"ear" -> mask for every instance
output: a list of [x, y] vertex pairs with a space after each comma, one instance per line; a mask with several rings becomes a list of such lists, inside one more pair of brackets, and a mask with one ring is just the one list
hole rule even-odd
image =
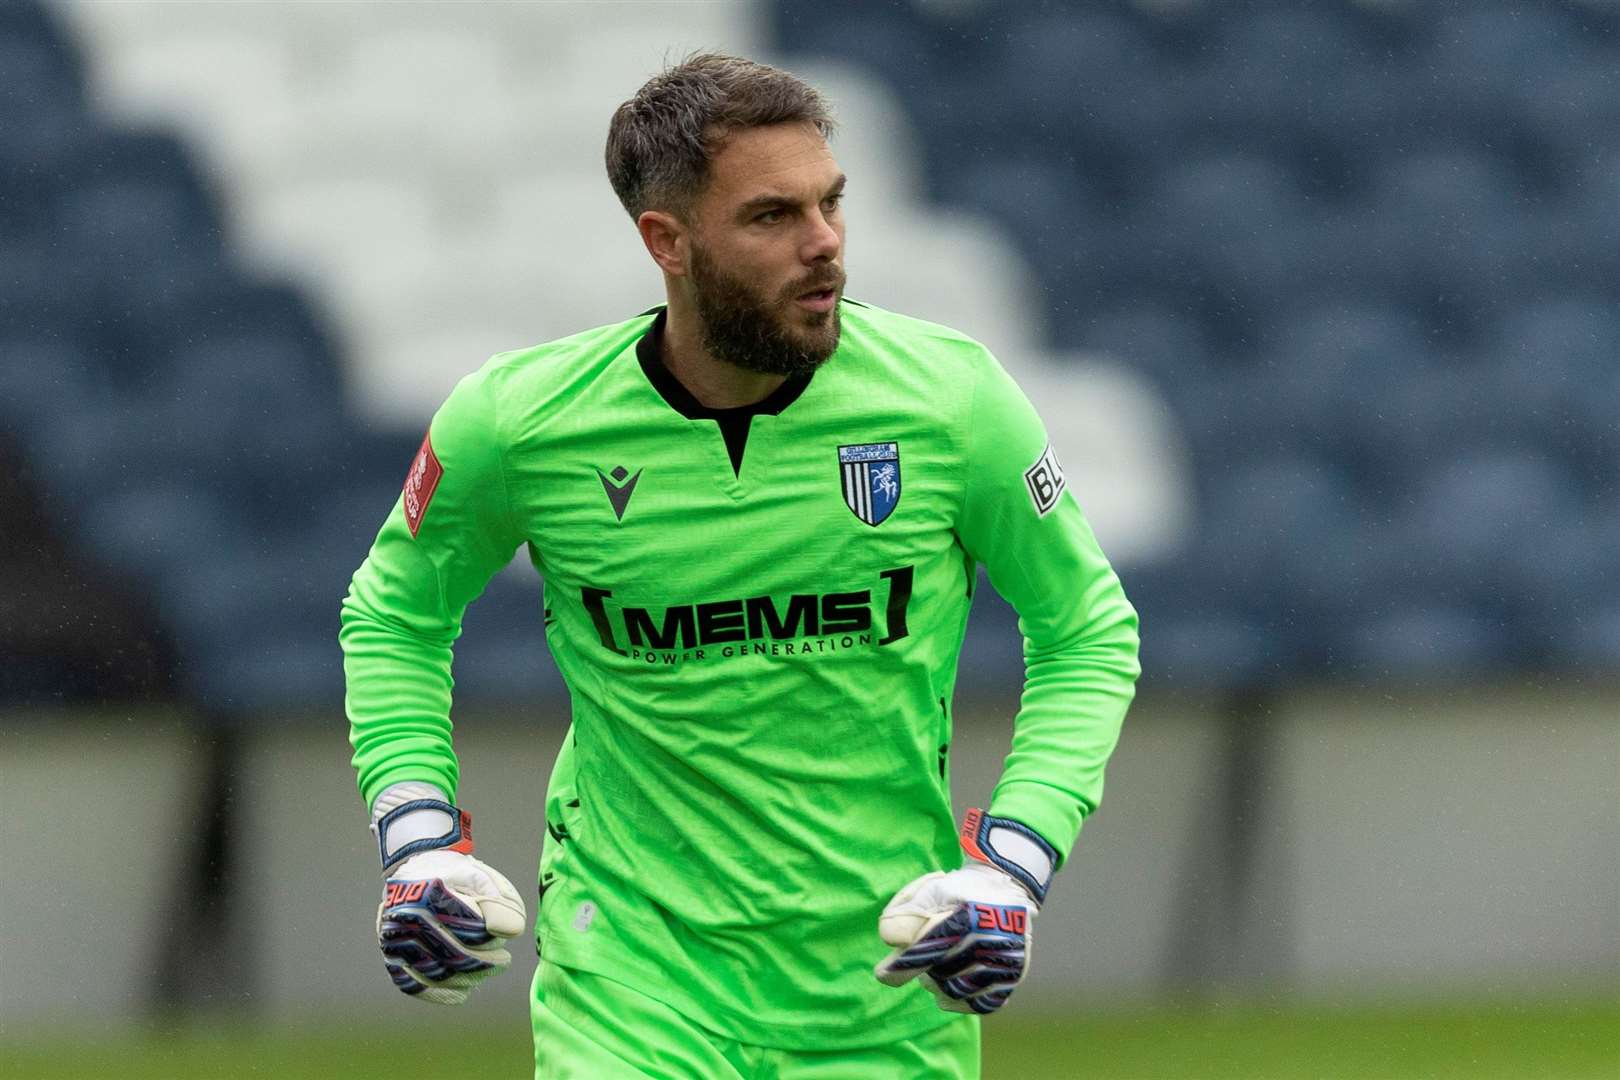
[[673, 215], [663, 211], [647, 210], [639, 216], [636, 223], [643, 242], [652, 258], [667, 275], [683, 278], [687, 272], [687, 257], [689, 246], [688, 227]]

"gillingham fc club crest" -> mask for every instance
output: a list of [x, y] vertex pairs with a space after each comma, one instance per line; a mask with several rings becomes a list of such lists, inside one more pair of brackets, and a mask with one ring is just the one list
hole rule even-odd
[[847, 506], [861, 521], [873, 526], [880, 524], [891, 514], [900, 497], [900, 465], [897, 442], [887, 442], [842, 446], [838, 447], [843, 494]]

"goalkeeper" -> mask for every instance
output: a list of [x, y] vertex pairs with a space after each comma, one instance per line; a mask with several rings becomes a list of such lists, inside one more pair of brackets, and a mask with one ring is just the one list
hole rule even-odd
[[[525, 927], [525, 903], [504, 876], [477, 858], [451, 743], [451, 652], [466, 607], [521, 547], [544, 580], [547, 640], [571, 694], [572, 726], [549, 779], [536, 934], [541, 961], [530, 994], [537, 1078], [978, 1077], [980, 1017], [1003, 1006], [1029, 966], [1035, 917], [1101, 788], [1138, 671], [1136, 617], [1092, 535], [1031, 404], [985, 348], [955, 331], [845, 299], [843, 177], [827, 143], [833, 124], [818, 92], [784, 72], [737, 58], [703, 54], [662, 72], [615, 112], [606, 142], [609, 179], [666, 282], [667, 303], [622, 322], [496, 357], [458, 385], [433, 420], [396, 504], [343, 602], [342, 624], [353, 757], [386, 874], [377, 930], [388, 973], [405, 994], [451, 1005], [510, 961], [506, 943]], [[951, 700], [978, 565], [1020, 614], [1027, 677], [1000, 783], [958, 826], [950, 801]]]

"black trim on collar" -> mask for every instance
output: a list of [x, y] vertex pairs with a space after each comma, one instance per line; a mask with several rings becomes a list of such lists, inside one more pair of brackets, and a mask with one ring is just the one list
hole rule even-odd
[[661, 343], [667, 318], [667, 308], [660, 306], [653, 322], [636, 344], [637, 358], [648, 380], [668, 404], [681, 415], [689, 419], [712, 419], [718, 421], [739, 421], [757, 415], [778, 415], [798, 398], [811, 381], [814, 372], [790, 377], [764, 399], [752, 404], [728, 408], [712, 408], [704, 405], [671, 373], [661, 360]]

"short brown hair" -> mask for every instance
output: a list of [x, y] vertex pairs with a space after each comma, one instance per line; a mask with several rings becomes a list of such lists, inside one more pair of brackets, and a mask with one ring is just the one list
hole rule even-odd
[[709, 165], [729, 135], [739, 130], [789, 122], [812, 122], [824, 138], [831, 136], [835, 126], [826, 100], [813, 87], [784, 71], [739, 57], [709, 53], [692, 55], [651, 79], [615, 111], [610, 124], [605, 153], [609, 183], [633, 220], [654, 206], [684, 217], [707, 182]]

